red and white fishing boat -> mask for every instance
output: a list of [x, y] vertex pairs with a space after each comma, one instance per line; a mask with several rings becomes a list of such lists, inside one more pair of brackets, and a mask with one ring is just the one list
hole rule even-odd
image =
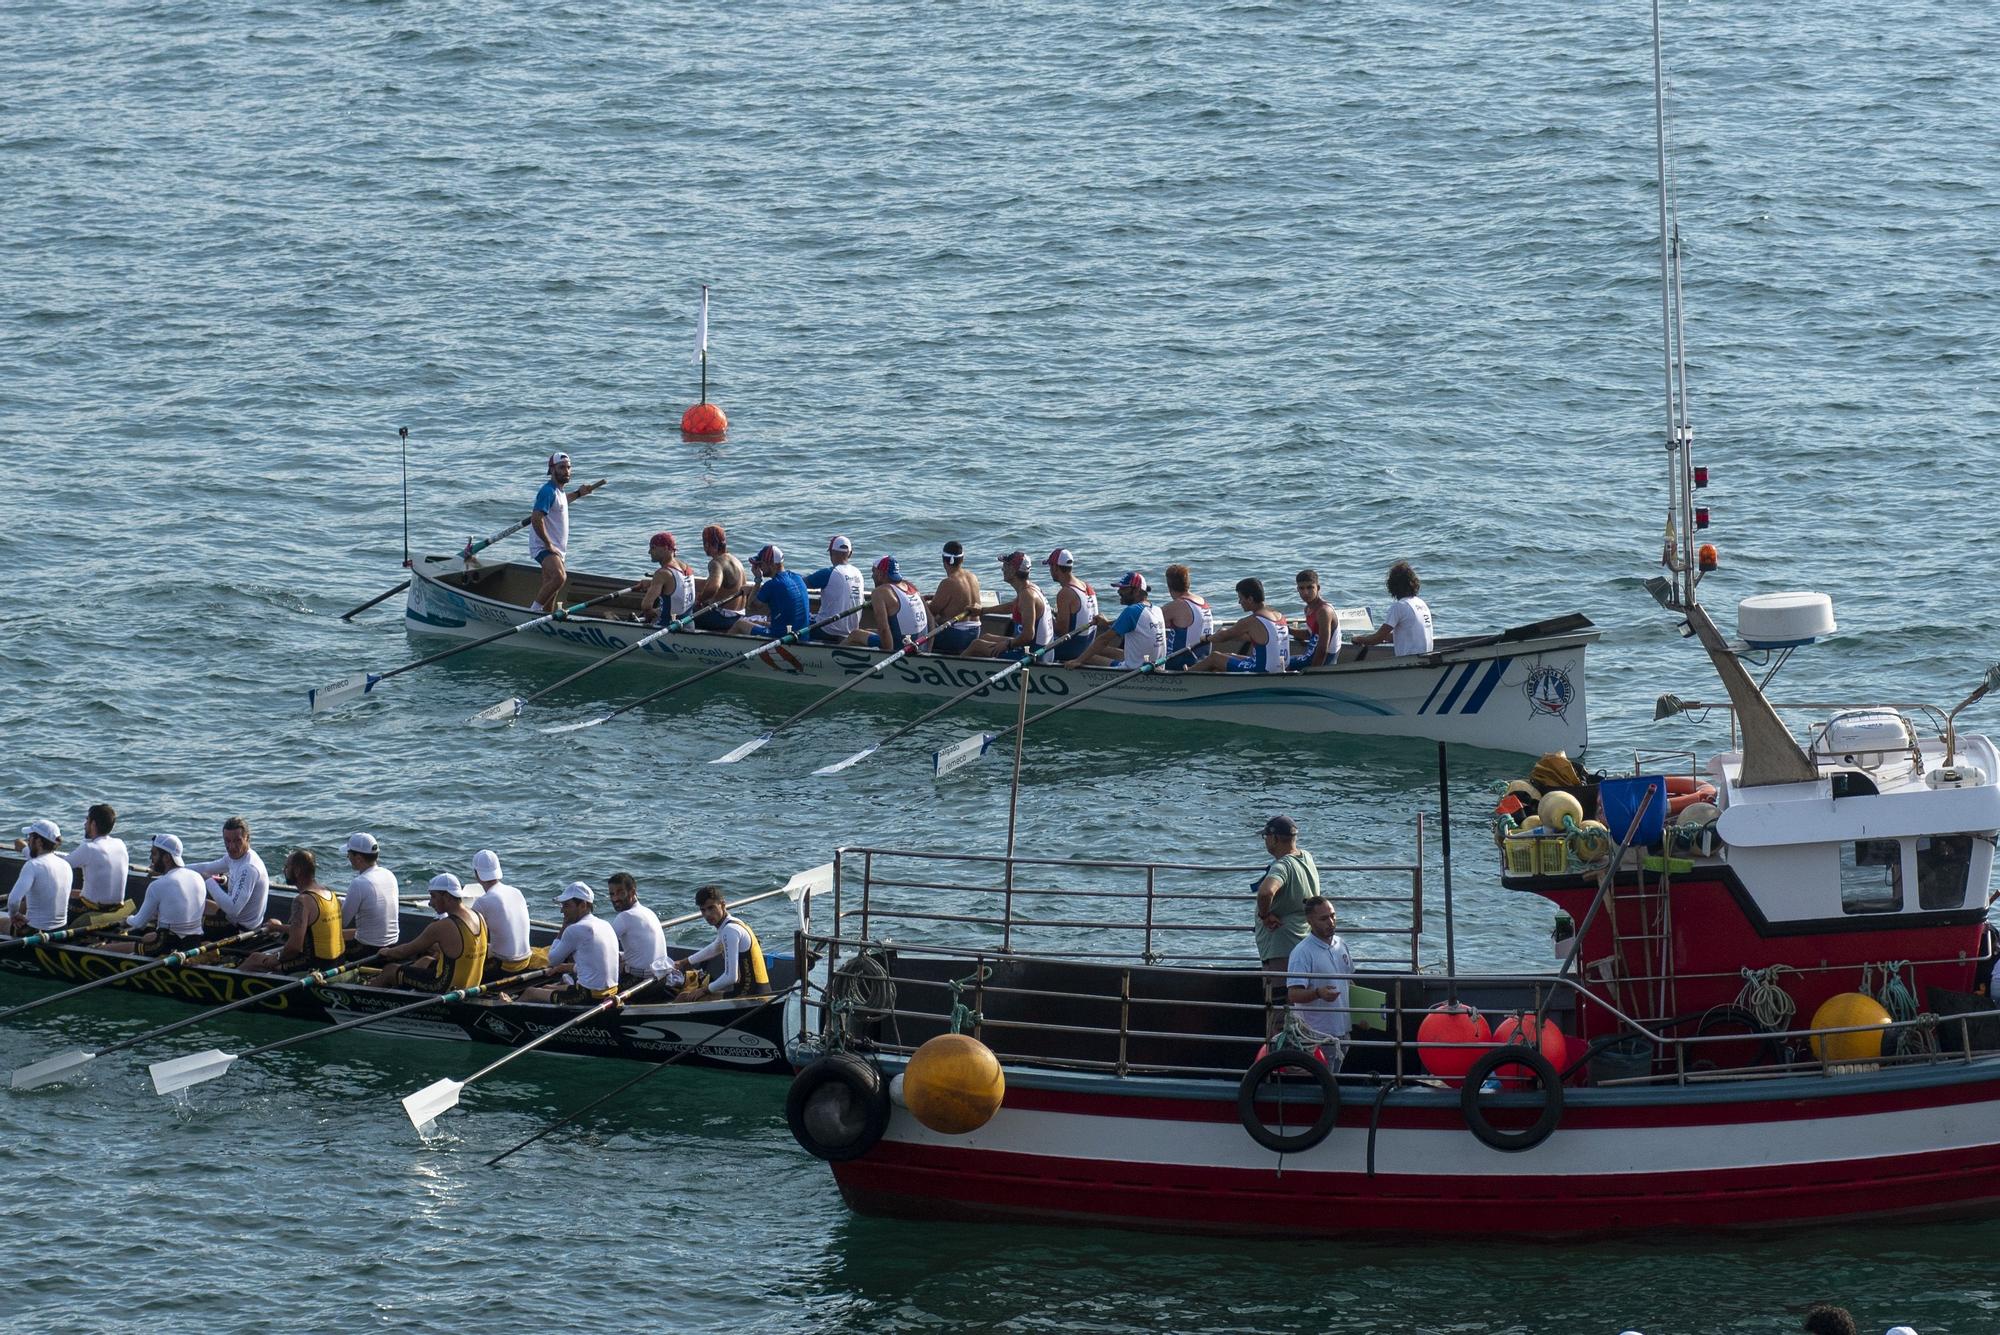
[[[1402, 939], [1399, 960], [1357, 958], [1345, 1003], [1355, 1025], [1341, 1062], [1312, 1036], [1260, 1057], [1267, 1025], [1258, 972], [1213, 966], [1215, 931], [1248, 956], [1249, 896], [1215, 892], [1261, 870], [1069, 863], [844, 850], [830, 923], [820, 914], [806, 940], [826, 966], [809, 984], [789, 1111], [795, 1137], [827, 1161], [849, 1205], [866, 1212], [941, 1219], [1030, 1218], [1208, 1232], [1598, 1234], [1989, 1211], [2000, 1205], [2000, 1013], [1987, 998], [1994, 953], [1986, 916], [2000, 813], [2000, 755], [1989, 738], [1958, 734], [1957, 713], [2000, 682], [1998, 666], [1951, 712], [1908, 706], [1799, 705], [1812, 718], [1795, 735], [1744, 663], [1777, 660], [1832, 629], [1831, 602], [1815, 594], [1745, 599], [1731, 642], [1695, 596], [1713, 553], [1696, 543], [1694, 467], [1679, 346], [1677, 247], [1667, 222], [1662, 145], [1662, 246], [1673, 516], [1656, 596], [1704, 650], [1728, 697], [1711, 707], [1663, 697], [1661, 716], [1702, 707], [1729, 709], [1740, 745], [1699, 765], [1692, 756], [1601, 784], [1586, 775], [1512, 793], [1497, 817], [1510, 891], [1541, 896], [1558, 908], [1559, 968], [1506, 976], [1421, 973], [1416, 948], [1426, 909], [1421, 855], [1405, 895], [1379, 894], [1380, 869], [1322, 869], [1349, 943]], [[1516, 1032], [1549, 1034], [1534, 1048], [1490, 1036], [1511, 1019]]]

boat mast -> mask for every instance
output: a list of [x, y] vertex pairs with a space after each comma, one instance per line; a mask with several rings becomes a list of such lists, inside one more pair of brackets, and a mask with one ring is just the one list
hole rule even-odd
[[1659, 0], [1652, 0], [1652, 13], [1662, 317], [1662, 342], [1668, 431], [1666, 441], [1669, 489], [1669, 509], [1661, 560], [1674, 576], [1671, 607], [1683, 609], [1695, 605], [1698, 576], [1693, 508], [1692, 429], [1688, 414], [1684, 321], [1680, 277], [1680, 242], [1666, 154], [1663, 46]]

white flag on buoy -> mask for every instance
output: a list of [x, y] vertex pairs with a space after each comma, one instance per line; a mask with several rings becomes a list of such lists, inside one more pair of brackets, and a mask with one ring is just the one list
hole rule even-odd
[[708, 348], [708, 320], [709, 290], [707, 285], [702, 285], [698, 321], [697, 352], [698, 359], [705, 359]]

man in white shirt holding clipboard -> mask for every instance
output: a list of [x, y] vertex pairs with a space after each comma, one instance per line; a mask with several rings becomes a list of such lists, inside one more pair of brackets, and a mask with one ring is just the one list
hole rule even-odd
[[1331, 1070], [1339, 1071], [1352, 1027], [1352, 961], [1347, 948], [1336, 933], [1336, 913], [1332, 900], [1316, 895], [1305, 900], [1309, 935], [1294, 947], [1287, 962], [1288, 999], [1296, 1016], [1314, 1032], [1316, 1044], [1322, 1035], [1330, 1042], [1320, 1043]]

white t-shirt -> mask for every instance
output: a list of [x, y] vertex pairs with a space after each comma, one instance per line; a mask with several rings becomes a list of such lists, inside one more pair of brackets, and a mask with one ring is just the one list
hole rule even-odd
[[617, 913], [612, 920], [624, 971], [639, 976], [674, 977], [680, 973], [668, 953], [663, 931], [656, 913], [641, 903]]
[[574, 982], [585, 990], [598, 991], [617, 986], [619, 979], [619, 944], [617, 935], [609, 922], [593, 915], [584, 917], [566, 927], [549, 949], [548, 959], [551, 965], [575, 959]]
[[207, 897], [203, 879], [189, 868], [181, 865], [148, 883], [141, 908], [127, 920], [127, 927], [137, 932], [150, 927], [184, 936], [198, 935], [201, 931], [202, 917]]
[[1423, 599], [1414, 595], [1394, 601], [1385, 615], [1383, 624], [1393, 628], [1392, 648], [1397, 656], [1430, 653], [1434, 645], [1432, 615]]
[[489, 954], [502, 961], [513, 962], [526, 959], [531, 951], [529, 912], [522, 892], [500, 880], [494, 883], [473, 905], [473, 911], [487, 923], [489, 935]]
[[546, 545], [530, 526], [530, 555], [537, 559], [546, 551], [567, 554], [567, 518], [568, 498], [565, 490], [551, 479], [543, 485], [537, 496], [533, 511], [543, 514], [543, 527], [549, 537]]
[[[1345, 1040], [1352, 1028], [1352, 994], [1350, 980], [1354, 969], [1347, 947], [1337, 934], [1329, 943], [1310, 934], [1293, 948], [1288, 959], [1287, 987], [1337, 987], [1338, 993], [1334, 1000], [1315, 1000], [1293, 1006], [1294, 1011], [1304, 1023], [1320, 1033]], [[1324, 975], [1342, 975], [1337, 981]]]
[[245, 930], [261, 927], [265, 920], [270, 885], [267, 870], [259, 854], [252, 848], [241, 858], [224, 857], [203, 863], [188, 865], [188, 869], [203, 877], [223, 877], [207, 886], [208, 895], [221, 910], [230, 923]]
[[86, 841], [66, 856], [69, 864], [83, 872], [82, 895], [90, 903], [114, 907], [125, 900], [129, 868], [129, 851], [123, 841], [107, 834]]
[[[863, 579], [860, 571], [848, 561], [829, 566], [818, 612], [814, 619], [859, 608], [863, 601]], [[841, 618], [822, 628], [827, 635], [844, 635], [852, 633], [858, 624], [859, 617], [858, 610], [855, 615]]]
[[354, 875], [342, 904], [343, 925], [354, 928], [356, 940], [360, 945], [378, 947], [398, 944], [400, 932], [397, 878], [387, 869], [379, 865]]
[[8, 897], [7, 908], [10, 916], [18, 913], [25, 917], [30, 927], [39, 930], [61, 929], [67, 925], [72, 868], [68, 860], [53, 851], [26, 860]]

